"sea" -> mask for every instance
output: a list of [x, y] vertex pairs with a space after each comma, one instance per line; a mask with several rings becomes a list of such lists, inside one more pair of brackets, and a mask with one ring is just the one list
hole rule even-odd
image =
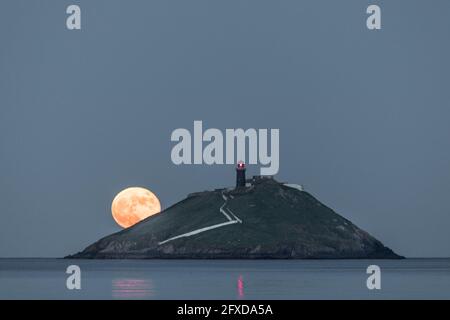
[[[450, 259], [361, 260], [77, 260], [55, 259], [0, 259], [0, 299], [175, 299], [179, 300], [192, 299], [262, 299], [397, 299], [450, 299]], [[379, 289], [373, 287], [373, 278], [369, 279], [371, 289], [367, 288], [368, 278], [374, 274], [367, 273], [368, 267], [373, 265], [380, 267]], [[71, 264], [79, 267], [79, 274], [66, 273]], [[73, 287], [75, 283], [79, 284], [79, 289]], [[72, 276], [78, 276], [79, 283]]]

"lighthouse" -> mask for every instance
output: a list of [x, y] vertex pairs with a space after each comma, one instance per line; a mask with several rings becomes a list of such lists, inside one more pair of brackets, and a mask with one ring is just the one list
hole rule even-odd
[[246, 186], [246, 182], [245, 171], [246, 171], [245, 164], [243, 161], [239, 161], [236, 167], [236, 188], [244, 187]]

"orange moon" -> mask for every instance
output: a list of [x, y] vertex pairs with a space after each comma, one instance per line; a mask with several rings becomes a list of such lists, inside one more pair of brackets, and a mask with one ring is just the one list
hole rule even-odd
[[144, 188], [138, 187], [130, 187], [117, 194], [112, 203], [111, 209], [114, 220], [123, 228], [127, 228], [150, 216], [159, 213], [161, 210], [160, 202], [154, 193]]

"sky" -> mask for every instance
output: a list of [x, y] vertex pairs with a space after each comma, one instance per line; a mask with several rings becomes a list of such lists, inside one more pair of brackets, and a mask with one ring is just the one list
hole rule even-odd
[[[174, 165], [171, 160], [171, 134], [174, 129], [187, 127], [192, 133], [194, 120], [202, 120], [204, 128], [278, 128], [280, 132], [280, 169], [276, 179], [304, 185], [307, 191], [400, 254], [410, 257], [450, 257], [450, 124], [450, 41], [450, 1], [400, 0], [396, 1], [326, 0], [240, 0], [218, 1], [196, 0], [116, 1], [2, 0], [0, 6], [0, 257], [60, 257], [80, 251], [99, 238], [120, 230], [111, 216], [111, 201], [118, 192], [129, 186], [144, 186], [159, 196], [163, 209], [181, 200], [189, 193], [233, 185], [235, 177], [233, 165]], [[366, 8], [371, 4], [380, 5], [382, 12], [382, 30], [371, 31], [366, 28]], [[72, 3], [81, 6], [81, 30], [67, 30], [65, 9]], [[259, 174], [259, 166], [249, 166], [248, 175]]]

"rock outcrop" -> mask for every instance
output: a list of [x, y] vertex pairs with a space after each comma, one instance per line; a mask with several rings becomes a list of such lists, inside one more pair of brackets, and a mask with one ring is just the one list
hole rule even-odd
[[128, 259], [167, 258], [256, 259], [262, 258], [279, 259], [354, 259], [367, 258], [395, 259], [402, 258], [370, 235], [320, 202], [310, 194], [294, 187], [285, 185], [269, 178], [255, 179], [251, 186], [234, 190], [220, 189], [193, 194], [157, 215], [148, 218], [129, 228], [101, 239], [80, 252], [68, 258], [124, 258]]

